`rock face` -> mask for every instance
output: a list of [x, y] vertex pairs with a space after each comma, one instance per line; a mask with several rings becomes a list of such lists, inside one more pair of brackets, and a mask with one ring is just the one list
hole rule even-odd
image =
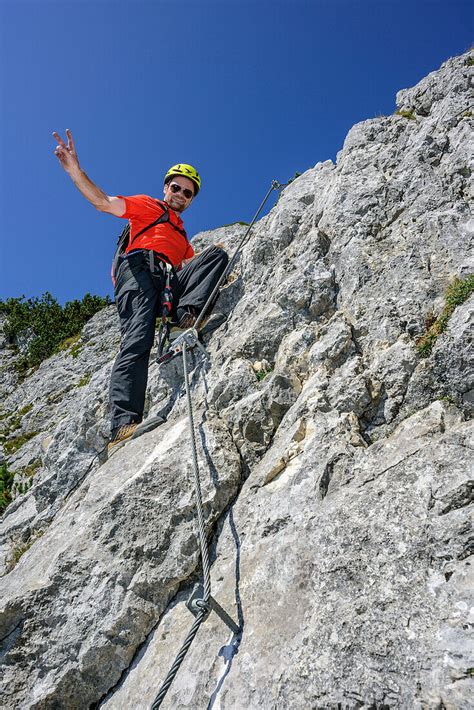
[[[207, 532], [211, 546], [213, 596], [239, 621], [242, 633], [234, 637], [214, 613], [204, 622], [162, 706], [172, 708], [469, 708], [473, 660], [469, 657], [472, 597], [471, 549], [473, 364], [472, 351], [473, 296], [458, 305], [428, 358], [421, 358], [415, 344], [443, 307], [445, 290], [455, 276], [464, 280], [472, 271], [472, 220], [469, 212], [472, 145], [469, 88], [472, 61], [467, 54], [450, 60], [414, 87], [397, 94], [398, 114], [358, 123], [349, 133], [336, 162], [319, 163], [285, 188], [274, 209], [257, 224], [238, 261], [238, 277], [222, 292], [216, 309], [229, 317], [206, 341], [211, 362], [190, 354], [191, 383]], [[2, 708], [149, 708], [194, 619], [184, 605], [201, 573], [194, 498], [191, 449], [180, 359], [161, 369], [151, 363], [147, 411], [167, 417], [164, 425], [130, 442], [106, 462], [107, 386], [120, 335], [113, 306], [96, 315], [85, 327], [78, 347], [53, 357], [16, 387], [4, 341], [0, 355], [0, 382], [8, 424], [18, 415], [5, 443], [8, 467], [20, 481], [28, 474], [34, 484], [8, 506], [1, 524], [4, 575], [0, 587], [0, 632], [3, 667]], [[223, 241], [231, 251], [246, 228], [238, 224], [197, 236], [200, 245]], [[14, 452], [7, 445], [22, 435], [25, 440]]]

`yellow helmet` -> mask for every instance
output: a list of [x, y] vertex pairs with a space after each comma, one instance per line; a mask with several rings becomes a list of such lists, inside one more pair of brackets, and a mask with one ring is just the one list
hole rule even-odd
[[181, 175], [190, 179], [194, 183], [195, 187], [195, 195], [197, 195], [200, 189], [201, 185], [201, 179], [198, 173], [194, 167], [188, 164], [176, 164], [169, 169], [165, 176], [164, 181], [165, 186], [170, 181], [173, 176], [177, 175]]

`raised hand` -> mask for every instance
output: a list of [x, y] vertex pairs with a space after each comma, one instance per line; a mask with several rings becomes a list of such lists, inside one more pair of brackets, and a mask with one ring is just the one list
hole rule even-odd
[[75, 170], [79, 170], [80, 168], [72, 135], [69, 129], [66, 129], [66, 134], [68, 142], [67, 146], [57, 132], [53, 132], [53, 136], [58, 144], [55, 149], [54, 153], [58, 158], [65, 171], [69, 174]]

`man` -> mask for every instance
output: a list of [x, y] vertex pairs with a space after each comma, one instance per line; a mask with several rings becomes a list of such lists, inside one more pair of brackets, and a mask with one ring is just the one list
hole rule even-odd
[[196, 257], [184, 229], [180, 214], [189, 206], [201, 187], [200, 176], [192, 166], [178, 163], [166, 173], [164, 181], [164, 202], [146, 195], [124, 196], [109, 196], [89, 179], [79, 164], [71, 132], [67, 129], [67, 144], [53, 131], [57, 144], [54, 152], [66, 172], [84, 197], [98, 210], [130, 220], [130, 236], [124, 254], [119, 257], [113, 277], [115, 281], [115, 298], [120, 320], [122, 338], [120, 350], [113, 367], [110, 386], [111, 433], [109, 445], [109, 454], [121, 443], [135, 434], [138, 424], [142, 421], [148, 375], [148, 360], [154, 340], [156, 318], [161, 315], [163, 293], [168, 265], [172, 265], [171, 283], [173, 298], [173, 319], [182, 330], [192, 326], [227, 265], [228, 257], [220, 246], [212, 246]]

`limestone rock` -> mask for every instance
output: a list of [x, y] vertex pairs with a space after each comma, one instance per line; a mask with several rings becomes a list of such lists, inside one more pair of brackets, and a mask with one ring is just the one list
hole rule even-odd
[[[445, 290], [454, 277], [465, 278], [473, 271], [473, 223], [470, 217], [472, 147], [469, 84], [473, 69], [467, 55], [453, 58], [414, 87], [398, 93], [396, 115], [367, 120], [351, 128], [335, 163], [322, 161], [286, 186], [272, 210], [256, 224], [216, 305], [220, 325], [203, 339], [211, 358], [188, 354], [206, 529], [211, 549], [212, 596], [238, 621], [242, 632], [234, 637], [213, 612], [203, 624], [162, 706], [170, 708], [441, 708], [466, 710], [470, 707], [472, 575], [471, 566], [473, 357], [472, 340], [473, 297], [458, 305], [428, 358], [421, 358], [416, 346], [429, 318], [442, 312]], [[184, 603], [201, 575], [193, 483], [192, 450], [183, 385], [183, 363], [178, 357], [161, 370], [151, 357], [146, 412], [167, 419], [160, 427], [130, 442], [106, 462], [108, 382], [120, 335], [113, 306], [95, 315], [82, 331], [79, 348], [54, 355], [20, 384], [11, 367], [14, 354], [0, 337], [0, 387], [5, 425], [2, 457], [19, 482], [28, 476], [33, 485], [8, 506], [1, 522], [0, 634], [3, 684], [0, 691], [2, 708], [149, 708], [194, 620]], [[198, 249], [220, 241], [231, 251], [248, 229], [238, 223], [196, 235]]]

